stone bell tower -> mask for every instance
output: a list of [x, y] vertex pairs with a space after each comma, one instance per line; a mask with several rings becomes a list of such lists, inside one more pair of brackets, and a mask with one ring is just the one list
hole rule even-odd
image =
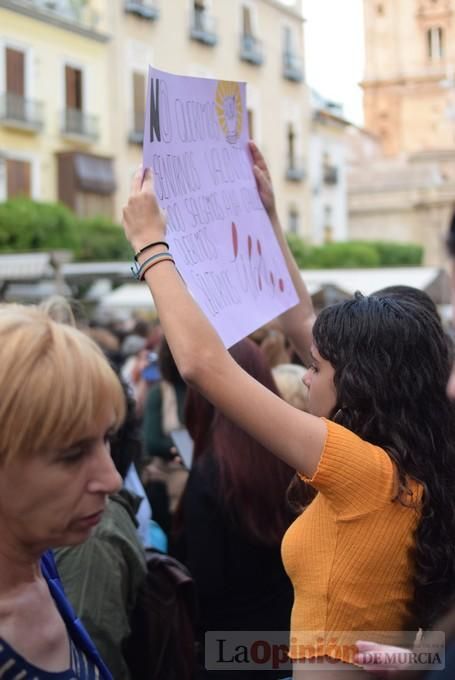
[[455, 151], [455, 0], [364, 0], [365, 42], [365, 71], [363, 84], [364, 94], [365, 128], [379, 136], [384, 153], [389, 156]]

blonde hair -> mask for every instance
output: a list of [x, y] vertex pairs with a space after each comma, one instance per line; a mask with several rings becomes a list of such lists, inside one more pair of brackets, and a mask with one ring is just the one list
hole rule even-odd
[[64, 323], [71, 326], [76, 327], [76, 322], [73, 310], [70, 301], [63, 296], [59, 295], [52, 295], [42, 302], [40, 303], [39, 307], [52, 319], [57, 322]]
[[118, 427], [123, 420], [125, 412], [125, 400], [120, 382], [99, 348], [92, 340], [75, 328], [52, 320], [43, 309], [12, 304], [0, 306], [0, 462], [17, 456], [31, 455], [49, 450], [59, 450], [86, 436], [101, 410], [111, 403], [115, 416], [114, 426]]
[[302, 382], [307, 370], [305, 367], [295, 364], [280, 364], [272, 369], [273, 376], [279, 391], [283, 399], [295, 407], [304, 411], [308, 411], [308, 387]]

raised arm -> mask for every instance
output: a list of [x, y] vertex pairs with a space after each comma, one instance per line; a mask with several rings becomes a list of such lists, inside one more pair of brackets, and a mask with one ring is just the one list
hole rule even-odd
[[253, 162], [253, 167], [261, 200], [272, 224], [274, 231], [284, 257], [299, 299], [299, 303], [278, 317], [283, 331], [306, 366], [311, 365], [310, 349], [312, 338], [312, 329], [315, 317], [311, 298], [284, 235], [276, 209], [275, 200], [271, 178], [265, 159], [254, 142], [250, 141], [249, 146]]
[[[294, 468], [310, 476], [315, 472], [324, 446], [327, 429], [324, 421], [295, 409], [256, 381], [239, 367], [226, 350], [218, 335], [188, 291], [172, 262], [166, 259], [146, 270], [145, 278], [152, 294], [163, 329], [180, 373], [185, 380], [200, 391], [220, 410], [235, 423]], [[142, 181], [142, 169], [135, 175], [131, 197], [123, 212], [123, 222], [126, 235], [136, 253], [152, 242], [162, 242], [165, 236], [165, 219], [155, 196], [151, 171], [147, 170]], [[164, 250], [162, 245], [157, 245], [138, 256], [139, 263]]]

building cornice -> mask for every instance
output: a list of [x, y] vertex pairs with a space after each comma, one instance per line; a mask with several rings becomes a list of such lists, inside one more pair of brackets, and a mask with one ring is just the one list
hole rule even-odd
[[39, 21], [49, 24], [58, 28], [72, 32], [94, 41], [104, 43], [109, 41], [111, 37], [106, 34], [85, 26], [81, 23], [63, 17], [50, 10], [32, 5], [31, 3], [24, 0], [0, 0], [0, 9], [6, 9]]
[[263, 3], [273, 7], [282, 13], [294, 19], [297, 19], [303, 23], [305, 20], [301, 12], [292, 6], [288, 6], [284, 5], [277, 0], [261, 0]]
[[394, 78], [390, 78], [367, 80], [363, 80], [358, 84], [364, 89], [383, 87], [403, 86], [426, 83], [438, 84], [447, 77], [445, 73], [442, 69], [436, 73], [424, 73], [420, 75], [414, 75], [410, 74], [405, 76], [401, 76]]

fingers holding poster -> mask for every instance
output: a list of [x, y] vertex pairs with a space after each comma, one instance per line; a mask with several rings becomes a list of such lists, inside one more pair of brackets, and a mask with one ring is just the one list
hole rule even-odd
[[248, 132], [245, 83], [232, 82], [172, 75], [149, 67], [143, 155], [143, 165], [154, 170], [156, 193], [161, 206], [167, 212], [167, 237], [177, 265], [189, 288], [228, 347], [263, 324], [297, 303], [297, 297], [272, 228], [259, 196], [248, 150]]

